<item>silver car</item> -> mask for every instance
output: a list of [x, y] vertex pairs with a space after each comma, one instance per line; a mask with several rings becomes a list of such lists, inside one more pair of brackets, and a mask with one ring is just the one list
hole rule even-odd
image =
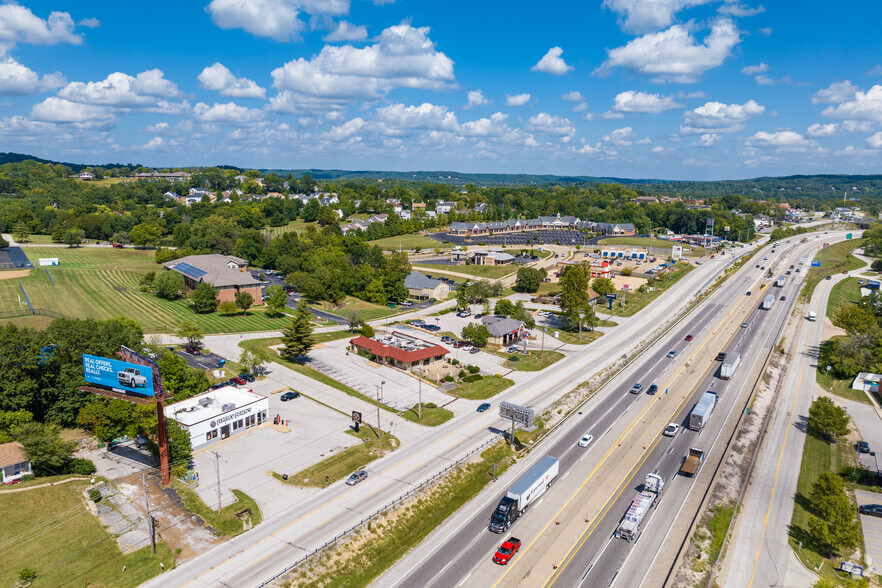
[[362, 470], [353, 473], [349, 477], [346, 482], [347, 485], [353, 486], [366, 479], [368, 475], [367, 471]]

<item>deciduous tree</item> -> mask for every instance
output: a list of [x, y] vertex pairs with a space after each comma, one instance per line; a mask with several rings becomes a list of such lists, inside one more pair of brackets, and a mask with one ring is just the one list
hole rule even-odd
[[273, 314], [280, 316], [284, 313], [288, 298], [288, 294], [282, 286], [278, 285], [272, 285], [266, 288], [266, 298], [265, 302], [266, 304]]
[[201, 327], [197, 321], [190, 320], [180, 322], [177, 329], [177, 336], [186, 339], [189, 346], [197, 346], [203, 337], [203, 332]]
[[809, 409], [809, 418], [808, 427], [819, 437], [830, 442], [835, 442], [836, 438], [847, 435], [849, 431], [848, 423], [849, 421], [847, 413], [843, 408], [837, 405], [829, 397], [823, 396], [814, 400]]
[[254, 302], [254, 298], [249, 292], [245, 291], [238, 291], [235, 295], [235, 305], [243, 311], [243, 315], [247, 314], [247, 310], [252, 306]]
[[462, 328], [462, 337], [470, 342], [475, 346], [480, 347], [484, 347], [488, 342], [490, 335], [488, 328], [482, 324], [470, 323]]
[[185, 289], [185, 283], [182, 275], [174, 271], [169, 270], [160, 272], [155, 277], [152, 284], [154, 292], [159, 296], [171, 300], [177, 299]]
[[194, 309], [198, 313], [207, 313], [214, 312], [218, 305], [216, 288], [212, 284], [205, 282], [200, 282], [193, 291], [190, 296]]

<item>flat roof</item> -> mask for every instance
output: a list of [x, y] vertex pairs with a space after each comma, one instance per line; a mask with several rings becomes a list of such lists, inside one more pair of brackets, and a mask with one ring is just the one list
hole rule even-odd
[[[225, 387], [209, 391], [174, 404], [165, 407], [165, 415], [185, 426], [191, 426], [241, 408], [267, 398], [266, 396], [254, 392], [249, 388], [240, 388], [233, 386], [225, 386]], [[224, 410], [224, 406], [232, 403], [235, 407]], [[207, 402], [203, 399], [211, 399]]]

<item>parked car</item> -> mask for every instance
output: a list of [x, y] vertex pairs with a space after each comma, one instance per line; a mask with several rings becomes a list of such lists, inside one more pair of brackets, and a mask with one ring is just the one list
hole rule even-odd
[[473, 346], [467, 343], [465, 345], [461, 347], [463, 351], [471, 351], [472, 348], [473, 350]]
[[878, 517], [882, 517], [882, 505], [876, 504], [867, 504], [859, 506], [859, 513], [870, 516]]
[[188, 345], [185, 349], [186, 352], [191, 354], [194, 355], [200, 355], [201, 353], [199, 349], [197, 347]]
[[653, 395], [657, 392], [658, 388], [657, 384], [652, 384], [647, 390], [647, 394], [649, 395]]
[[231, 380], [230, 381], [238, 385], [243, 385], [247, 383], [247, 380], [238, 376], [231, 378]]
[[490, 403], [484, 403], [480, 404], [477, 408], [477, 412], [484, 412], [490, 409], [491, 407]]
[[511, 537], [501, 545], [492, 559], [495, 564], [506, 565], [513, 556], [514, 556], [521, 546], [521, 540], [515, 537]]
[[467, 341], [459, 340], [453, 344], [453, 347], [457, 349], [465, 347], [467, 345]]
[[472, 347], [469, 351], [470, 354], [476, 354], [480, 351], [479, 348], [475, 347]]
[[238, 375], [238, 377], [243, 379], [248, 382], [254, 382], [255, 378], [252, 374], [248, 373], [242, 373]]
[[484, 316], [483, 313], [478, 313], [474, 315], [475, 320], [476, 319], [480, 319]]
[[870, 449], [869, 444], [865, 441], [862, 440], [857, 443], [857, 449], [859, 453], [870, 453]]
[[368, 473], [363, 470], [352, 473], [349, 477], [346, 482], [347, 485], [353, 486], [359, 483], [364, 480], [368, 477]]
[[289, 391], [284, 393], [283, 393], [280, 398], [282, 402], [292, 400], [300, 397], [300, 393], [295, 391]]
[[508, 353], [516, 353], [517, 351], [517, 347], [513, 345], [509, 347], [508, 347], [506, 351]]
[[665, 428], [662, 435], [669, 437], [674, 437], [677, 433], [679, 431], [680, 425], [675, 423], [669, 423]]
[[593, 441], [593, 435], [587, 433], [582, 436], [578, 442], [578, 447], [588, 447]]
[[409, 301], [405, 301], [400, 303], [400, 306], [404, 307], [408, 307], [413, 306], [413, 302]]
[[210, 390], [215, 390], [225, 386], [225, 383], [217, 383], [210, 386]]

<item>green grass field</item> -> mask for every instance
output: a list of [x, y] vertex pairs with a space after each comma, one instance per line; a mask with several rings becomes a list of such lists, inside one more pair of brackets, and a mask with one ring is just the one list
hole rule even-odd
[[463, 383], [451, 392], [463, 398], [475, 400], [481, 400], [489, 398], [495, 395], [514, 384], [512, 380], [505, 378], [499, 378], [492, 376], [488, 376], [476, 381]]
[[476, 278], [493, 279], [498, 279], [517, 271], [520, 266], [513, 264], [501, 266], [465, 265], [460, 265], [452, 266], [435, 264], [424, 263], [414, 264], [413, 267], [424, 271], [433, 272], [441, 272], [448, 271], [475, 276]]
[[837, 283], [831, 290], [826, 311], [826, 315], [832, 320], [838, 310], [843, 307], [855, 304], [861, 300], [859, 281], [857, 278], [848, 278]]
[[327, 301], [321, 301], [310, 304], [315, 308], [345, 318], [347, 318], [349, 312], [358, 311], [361, 318], [368, 321], [376, 320], [388, 316], [409, 312], [409, 309], [400, 307], [392, 308], [386, 306], [374, 304], [348, 295], [341, 304], [337, 305]]
[[[19, 492], [0, 492], [0, 510], [3, 514], [3, 523], [0, 527], [0, 586], [14, 586], [20, 569], [27, 567], [39, 573], [32, 586], [97, 586], [134, 587], [161, 573], [159, 563], [163, 562], [168, 570], [174, 566], [174, 555], [165, 543], [158, 541], [156, 555], [147, 547], [123, 556], [114, 538], [84, 506], [81, 491], [90, 484], [85, 480]], [[53, 479], [41, 479], [42, 484]]]
[[425, 251], [430, 251], [436, 248], [443, 250], [449, 250], [451, 246], [425, 236], [413, 234], [402, 235], [373, 240], [368, 242], [370, 246], [377, 245], [383, 249], [388, 251], [409, 250], [414, 250], [418, 247]]
[[286, 233], [293, 231], [298, 232], [303, 232], [308, 225], [313, 225], [318, 229], [322, 228], [316, 223], [307, 223], [299, 219], [289, 223], [286, 225], [275, 227], [268, 227], [263, 230], [264, 234], [268, 235], [269, 237], [274, 238]]
[[509, 354], [498, 351], [493, 353], [499, 356], [509, 359], [502, 365], [510, 369], [521, 371], [540, 371], [558, 361], [564, 357], [563, 353], [547, 350], [543, 352], [530, 350], [526, 356], [521, 353], [513, 354]]
[[826, 374], [820, 368], [816, 372], [816, 380], [821, 387], [833, 394], [849, 400], [868, 404], [872, 404], [866, 393], [862, 391], [851, 389], [852, 380], [838, 380]]
[[250, 522], [255, 526], [262, 521], [262, 514], [256, 501], [240, 490], [232, 489], [233, 494], [237, 497], [237, 501], [222, 508], [221, 513], [217, 513], [215, 507], [206, 505], [197, 493], [178, 480], [173, 477], [172, 485], [179, 495], [186, 509], [201, 517], [212, 527], [224, 535], [235, 536], [243, 532], [243, 520], [238, 518], [235, 514], [247, 508], [251, 510]]
[[[662, 256], [669, 255], [674, 244], [672, 241], [654, 238], [628, 237], [610, 237], [597, 241], [601, 245], [625, 245], [645, 247], [648, 251], [651, 248], [651, 256], [660, 255]], [[687, 256], [696, 257], [703, 255], [708, 255], [710, 252], [703, 247], [692, 245], [684, 245], [684, 247], [691, 250]], [[585, 249], [592, 248], [590, 246]]]
[[864, 239], [852, 239], [835, 243], [826, 248], [821, 248], [813, 258], [821, 262], [821, 266], [808, 268], [805, 286], [803, 287], [802, 294], [810, 299], [816, 285], [827, 276], [849, 271], [863, 267], [866, 263], [851, 255], [851, 251], [862, 246]]
[[[678, 263], [673, 272], [667, 272], [666, 277], [658, 280], [652, 285], [656, 288], [651, 292], [639, 292], [633, 289], [626, 294], [622, 290], [617, 291], [618, 299], [613, 300], [612, 313], [617, 316], [632, 316], [644, 308], [680, 279], [694, 269], [693, 265], [686, 263]], [[600, 309], [599, 314], [608, 315], [609, 311], [605, 309]]]
[[[195, 314], [186, 300], [167, 301], [149, 293], [139, 292], [138, 286], [143, 276], [150, 271], [166, 271], [153, 261], [154, 252], [134, 249], [73, 248], [48, 248], [32, 247], [25, 250], [32, 263], [43, 257], [59, 257], [60, 265], [49, 268], [54, 284], [50, 282], [44, 268], [36, 268], [21, 281], [34, 307], [52, 310], [71, 317], [104, 319], [118, 317], [128, 317], [140, 323], [146, 333], [173, 332], [178, 324], [185, 320], [197, 320], [205, 333], [236, 332], [278, 330], [288, 325], [290, 320], [286, 317], [270, 318], [259, 308], [249, 311], [248, 315], [225, 316], [215, 313], [204, 315]], [[0, 280], [0, 311], [20, 310], [18, 279]]]
[[402, 418], [420, 424], [427, 426], [436, 426], [442, 424], [453, 417], [454, 413], [447, 409], [440, 407], [429, 408], [423, 402], [422, 411], [422, 417], [420, 420], [417, 404], [401, 413]]

